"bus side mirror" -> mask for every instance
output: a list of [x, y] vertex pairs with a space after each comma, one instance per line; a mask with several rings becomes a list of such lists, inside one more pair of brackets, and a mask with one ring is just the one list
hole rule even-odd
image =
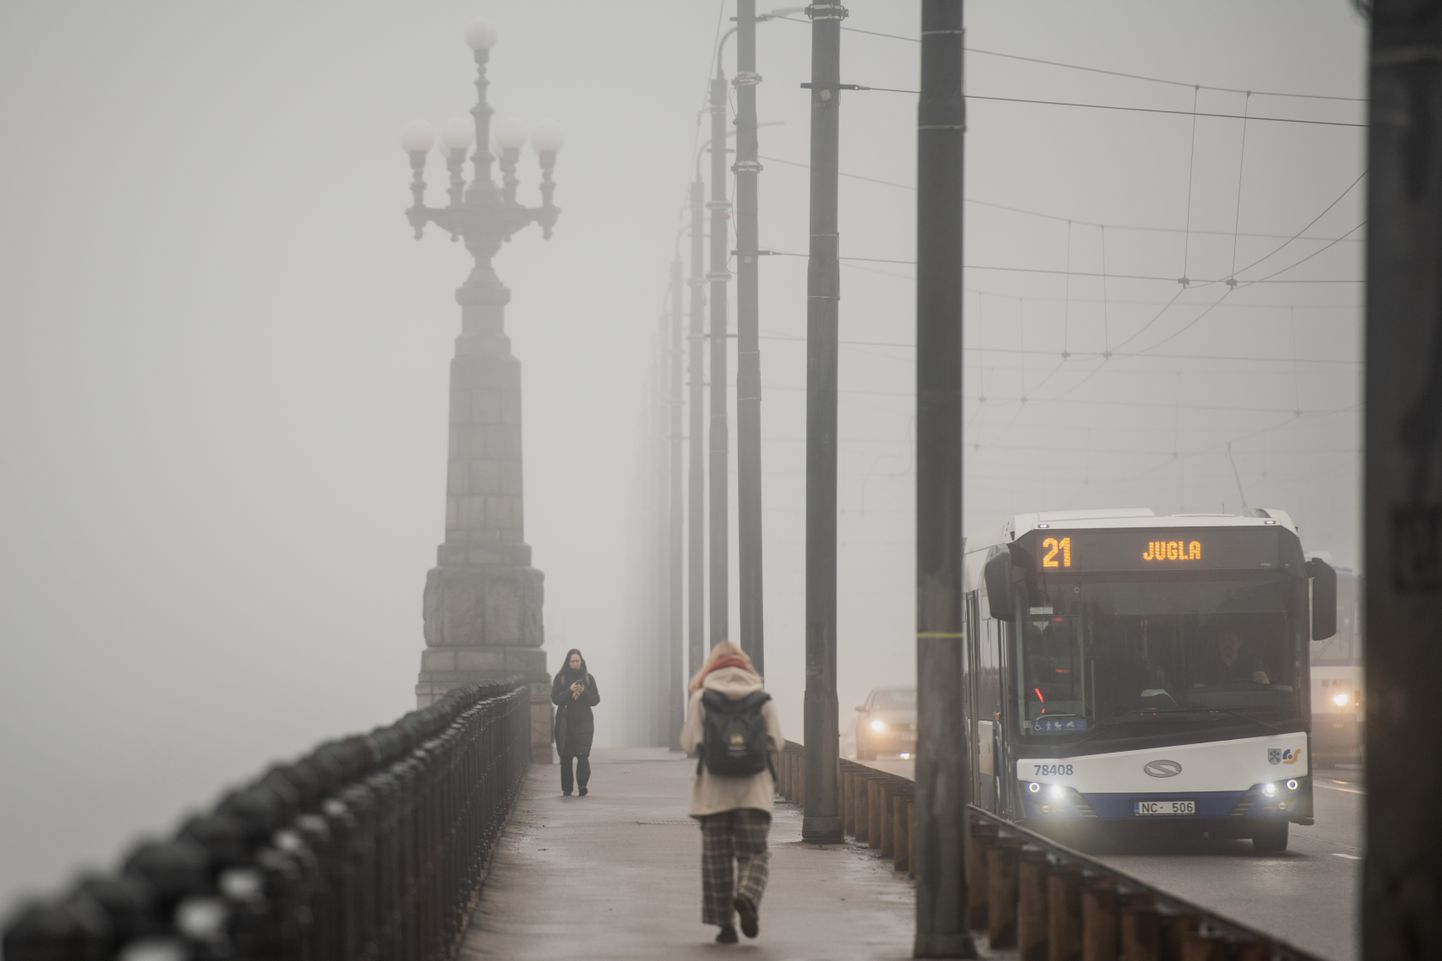
[[990, 558], [984, 566], [983, 576], [987, 592], [990, 615], [995, 620], [1009, 622], [1013, 620], [1014, 612], [1011, 585], [1011, 573], [1012, 561], [1009, 551], [1003, 551]]
[[1337, 578], [1335, 570], [1327, 563], [1317, 558], [1312, 558], [1306, 562], [1306, 569], [1311, 582], [1311, 636], [1313, 640], [1324, 640], [1335, 635], [1337, 628]]

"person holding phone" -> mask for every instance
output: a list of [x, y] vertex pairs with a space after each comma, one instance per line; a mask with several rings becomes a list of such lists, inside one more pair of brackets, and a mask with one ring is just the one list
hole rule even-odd
[[[561, 765], [561, 783], [563, 796], [571, 796], [574, 784], [580, 797], [587, 797], [590, 774], [589, 756], [594, 736], [594, 717], [592, 709], [599, 703], [599, 694], [594, 677], [590, 674], [580, 650], [570, 649], [560, 670], [553, 679], [552, 700], [556, 707], [554, 734]], [[574, 774], [571, 766], [574, 759]]]

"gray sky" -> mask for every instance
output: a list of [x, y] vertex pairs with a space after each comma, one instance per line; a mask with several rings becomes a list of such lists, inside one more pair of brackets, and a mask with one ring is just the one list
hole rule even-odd
[[[409, 172], [396, 135], [405, 122], [464, 114], [474, 93], [464, 24], [482, 14], [501, 27], [491, 73], [494, 106], [527, 121], [552, 117], [568, 131], [557, 172], [563, 215], [549, 244], [532, 231], [513, 239], [496, 265], [514, 295], [507, 322], [525, 374], [527, 537], [547, 578], [548, 650], [583, 647], [603, 689], [599, 741], [622, 742], [639, 731], [645, 564], [635, 527], [648, 362], [694, 148], [719, 7], [713, 0], [633, 0], [608, 7], [555, 0], [362, 4], [11, 2], [0, 8], [0, 113], [12, 145], [0, 158], [0, 632], [0, 757], [8, 776], [0, 839], [0, 904], [25, 887], [58, 885], [78, 863], [106, 863], [141, 830], [161, 830], [273, 758], [295, 756], [323, 737], [387, 722], [411, 706], [421, 644], [420, 591], [442, 535], [448, 362], [459, 320], [452, 293], [468, 271], [465, 252], [433, 235], [416, 244], [404, 220]], [[1365, 30], [1347, 2], [968, 3], [969, 94], [1152, 107], [1174, 115], [974, 100], [968, 110], [967, 337], [967, 408], [967, 537], [984, 542], [1016, 511], [1107, 505], [1235, 511], [1241, 498], [1224, 450], [1230, 440], [1248, 503], [1291, 510], [1309, 547], [1357, 563], [1362, 230], [1364, 142], [1361, 128], [1193, 116], [1191, 112], [1361, 122], [1361, 102], [1271, 96], [1272, 91], [1364, 97]], [[842, 179], [841, 239], [843, 267], [842, 340], [841, 371], [841, 721], [870, 685], [912, 676], [912, 351], [914, 328], [914, 95], [844, 94], [841, 161]], [[801, 734], [805, 344], [763, 340], [768, 669], [787, 727]], [[762, 248], [806, 253], [806, 171], [808, 152], [808, 27], [778, 21], [761, 27], [759, 50], [762, 133]], [[915, 89], [917, 44], [852, 32], [842, 42], [845, 82]], [[762, 334], [794, 338], [805, 333], [805, 258], [762, 261]], [[847, 26], [914, 37], [919, 6], [910, 0], [857, 0]], [[985, 50], [1179, 81], [1168, 85], [999, 58]], [[536, 169], [527, 156], [521, 194], [533, 203]]]

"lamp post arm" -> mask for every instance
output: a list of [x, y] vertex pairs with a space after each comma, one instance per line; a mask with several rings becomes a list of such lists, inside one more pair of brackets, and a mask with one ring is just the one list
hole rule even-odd
[[421, 239], [426, 224], [433, 223], [455, 236], [458, 232], [453, 209], [447, 208], [434, 208], [418, 203], [406, 210], [406, 217], [413, 228], [416, 239]]

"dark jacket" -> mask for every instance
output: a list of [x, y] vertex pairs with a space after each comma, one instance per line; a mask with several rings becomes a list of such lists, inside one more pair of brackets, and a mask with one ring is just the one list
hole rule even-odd
[[[552, 689], [552, 701], [557, 706], [554, 727], [556, 746], [561, 757], [589, 755], [594, 737], [594, 716], [591, 709], [599, 703], [599, 694], [594, 677], [586, 671], [584, 664], [580, 671], [574, 673], [566, 666], [554, 677]], [[578, 699], [571, 696], [570, 684], [580, 680], [585, 686]]]

